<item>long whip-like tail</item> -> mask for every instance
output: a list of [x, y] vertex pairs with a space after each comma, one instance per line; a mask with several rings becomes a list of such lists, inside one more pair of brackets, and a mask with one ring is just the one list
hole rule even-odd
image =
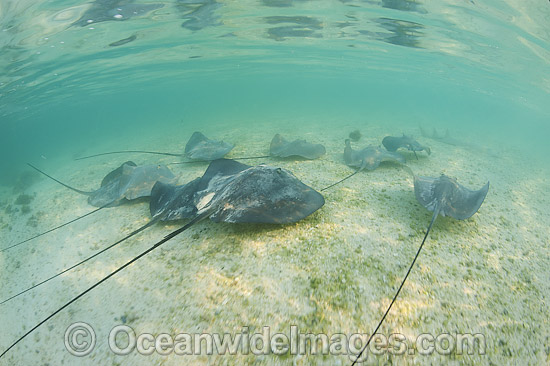
[[29, 163], [26, 164], [29, 165], [29, 166], [45, 176], [56, 182], [69, 189], [81, 194], [88, 195], [90, 195], [94, 192], [90, 192], [77, 189], [62, 182], [46, 173], [33, 165]]
[[197, 216], [183, 227], [167, 235], [160, 241], [123, 265], [75, 297], [51, 314], [25, 333], [0, 354], [0, 359], [15, 346], [38, 328], [63, 310], [113, 276], [151, 252], [166, 242], [187, 229], [196, 223], [209, 216], [210, 212], [206, 212]]
[[101, 153], [77, 158], [74, 160], [82, 160], [101, 156], [117, 154], [134, 153], [152, 154], [156, 155], [177, 156], [182, 156], [182, 154], [171, 153], [163, 152], [150, 151], [140, 150], [124, 150], [120, 151], [116, 151]]
[[365, 345], [356, 357], [352, 364], [352, 366], [356, 365], [364, 352], [366, 350], [375, 334], [376, 334], [387, 316], [396, 300], [408, 277], [422, 249], [430, 231], [439, 213], [439, 205], [434, 211], [434, 213], [425, 235], [419, 248], [414, 258], [409, 267], [407, 272], [400, 285], [389, 306], [373, 332]]
[[338, 181], [320, 190], [321, 192], [329, 189], [340, 183], [341, 183], [346, 180], [352, 177], [358, 173], [363, 169], [363, 166], [362, 166], [353, 173]]
[[59, 276], [81, 265], [103, 253], [119, 244], [135, 235], [149, 227], [159, 220], [153, 219], [146, 224], [135, 230], [123, 238], [96, 253], [91, 256], [84, 259], [77, 263], [54, 275], [8, 298], [0, 302], [0, 306], [1, 305], [31, 290], [42, 285]]
[[46, 231], [24, 240], [15, 244], [14, 244], [2, 249], [0, 249], [0, 253], [8, 250], [30, 241], [37, 238], [61, 228], [81, 219], [91, 215], [106, 207], [110, 206], [113, 203], [109, 203], [107, 204], [87, 213], [69, 221], [62, 224]]
[[263, 155], [261, 156], [242, 157], [233, 157], [229, 159], [236, 160], [241, 160], [258, 159], [270, 158], [273, 156], [267, 155]]
[[[190, 160], [192, 161], [176, 162], [167, 164], [170, 165], [179, 165], [183, 164], [202, 163], [209, 163], [213, 160]], [[272, 156], [268, 155], [264, 155], [262, 156], [242, 157], [232, 157], [227, 159], [236, 160], [241, 160], [256, 159], [260, 159], [269, 158]]]

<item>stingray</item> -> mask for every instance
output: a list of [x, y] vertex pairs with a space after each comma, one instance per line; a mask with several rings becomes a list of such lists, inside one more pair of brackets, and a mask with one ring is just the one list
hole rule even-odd
[[[199, 188], [198, 183], [202, 181], [204, 186], [205, 177], [198, 178], [184, 185], [175, 185], [161, 181], [157, 181], [151, 190], [151, 196], [149, 204], [152, 218], [149, 222], [128, 234], [123, 238], [110, 245], [73, 265], [5, 299], [0, 302], [1, 305], [17, 297], [62, 275], [94, 258], [139, 233], [156, 223], [160, 221], [172, 221], [193, 218], [197, 212], [193, 198], [195, 193]], [[36, 237], [46, 234], [42, 233]], [[11, 248], [12, 246], [3, 250]]]
[[273, 156], [282, 158], [299, 157], [312, 160], [320, 157], [326, 153], [326, 149], [323, 145], [310, 143], [304, 140], [296, 140], [289, 142], [279, 134], [276, 134], [273, 138], [270, 145], [270, 155]]
[[382, 143], [387, 150], [391, 152], [395, 152], [400, 148], [405, 148], [409, 150], [409, 151], [413, 151], [416, 158], [418, 160], [416, 153], [418, 151], [425, 151], [429, 156], [431, 153], [431, 148], [421, 145], [420, 143], [410, 136], [404, 135], [401, 137], [386, 136], [382, 141]]
[[224, 182], [229, 182], [229, 180], [237, 174], [252, 167], [232, 160], [222, 159], [211, 163], [202, 177], [193, 180], [183, 185], [176, 185], [157, 181], [151, 190], [151, 195], [149, 203], [150, 212], [152, 219], [146, 224], [133, 231], [123, 238], [87, 258], [82, 260], [74, 265], [0, 302], [0, 305], [37, 287], [65, 273], [90, 260], [137, 234], [159, 221], [171, 221], [194, 218], [197, 213], [197, 209], [195, 205], [195, 194], [200, 191], [202, 195], [197, 199], [202, 199], [205, 195], [221, 188]]
[[489, 186], [489, 181], [480, 190], [471, 190], [459, 184], [456, 179], [443, 175], [437, 178], [415, 176], [413, 173], [414, 179], [414, 190], [417, 201], [427, 209], [433, 213], [432, 218], [416, 254], [408, 269], [408, 270], [391, 302], [376, 328], [361, 351], [357, 356], [352, 365], [356, 364], [374, 336], [378, 331], [392, 307], [405, 283], [422, 249], [430, 231], [438, 215], [447, 216], [460, 220], [465, 220], [471, 217], [478, 211], [488, 192]]
[[214, 222], [245, 223], [265, 223], [282, 224], [296, 222], [314, 212], [324, 204], [324, 199], [321, 194], [301, 182], [287, 170], [273, 167], [262, 164], [254, 167], [228, 159], [219, 159], [212, 162], [202, 177], [194, 180], [183, 186], [175, 186], [158, 182], [153, 189], [150, 204], [150, 212], [154, 219], [158, 217], [164, 220], [176, 220], [190, 217], [195, 214], [207, 216]]
[[324, 205], [324, 199], [322, 195], [296, 178], [292, 173], [287, 170], [262, 164], [254, 167], [247, 168], [235, 174], [227, 176], [217, 175], [210, 179], [205, 189], [196, 193], [195, 200], [199, 216], [204, 215], [209, 217], [214, 222], [243, 223], [260, 223], [283, 224], [294, 223], [310, 215]]
[[175, 185], [157, 182], [151, 192], [150, 207], [150, 213], [153, 220], [168, 221], [180, 220], [194, 217], [197, 211], [193, 199], [193, 195], [198, 189], [201, 178], [196, 179], [183, 185]]
[[58, 180], [31, 164], [27, 164], [40, 173], [69, 189], [81, 194], [88, 196], [88, 202], [93, 206], [98, 208], [74, 219], [22, 241], [1, 249], [0, 252], [13, 248], [77, 221], [107, 207], [117, 206], [127, 201], [150, 196], [153, 186], [157, 181], [168, 183], [175, 181], [176, 177], [173, 174], [166, 166], [158, 165], [152, 165], [138, 166], [130, 160], [106, 175], [102, 181], [99, 189], [92, 191], [84, 191], [68, 185]]
[[76, 160], [81, 160], [105, 155], [129, 153], [141, 153], [150, 154], [171, 156], [186, 157], [194, 161], [210, 161], [222, 158], [233, 149], [234, 145], [226, 142], [208, 139], [205, 135], [200, 132], [194, 132], [188, 141], [185, 147], [184, 154], [178, 153], [161, 152], [140, 150], [132, 150], [116, 151], [96, 154], [75, 159]]
[[[227, 175], [237, 173], [236, 167], [242, 170], [250, 166], [227, 160], [225, 164], [225, 169], [220, 169], [218, 164], [214, 164], [210, 167], [202, 178], [198, 178], [184, 185], [174, 185], [169, 182], [173, 180], [160, 179], [155, 182], [148, 182], [148, 186], [154, 184], [152, 188], [147, 190], [150, 192], [150, 212], [155, 222], [158, 221], [179, 220], [193, 217], [197, 210], [194, 206], [193, 195], [197, 190], [202, 189], [214, 175]], [[63, 227], [88, 216], [106, 207], [113, 206], [109, 203], [74, 219], [25, 240], [9, 246], [0, 250], [0, 252], [6, 251]], [[68, 186], [31, 165], [36, 170], [59, 183], [67, 187]], [[115, 175], [118, 169], [109, 174], [104, 180]], [[135, 231], [132, 235], [136, 234], [146, 228], [144, 227]], [[80, 194], [83, 191], [77, 190]], [[231, 169], [227, 167], [234, 167]]]
[[457, 139], [452, 136], [451, 135], [448, 129], [446, 129], [444, 134], [438, 133], [434, 127], [431, 133], [427, 132], [422, 126], [419, 126], [422, 136], [445, 144], [449, 145], [468, 149], [471, 152], [482, 153], [486, 154], [491, 157], [500, 159], [502, 155], [485, 145], [480, 145], [462, 140]]
[[397, 162], [402, 164], [406, 163], [404, 158], [399, 154], [394, 152], [390, 152], [377, 146], [371, 145], [361, 150], [356, 151], [352, 149], [349, 138], [345, 140], [346, 146], [344, 152], [344, 161], [348, 166], [358, 168], [355, 172], [338, 181], [320, 190], [323, 191], [328, 189], [350, 178], [359, 172], [364, 169], [370, 170], [374, 170], [379, 166], [381, 162]]
[[451, 136], [448, 129], [446, 130], [444, 135], [440, 135], [435, 129], [435, 127], [432, 132], [433, 133], [429, 133], [421, 127], [420, 126], [421, 135], [424, 137], [443, 143], [454, 146], [468, 146], [465, 143], [456, 139]]
[[[78, 295], [30, 329], [0, 354], [0, 358], [21, 341], [39, 327], [57, 314], [107, 280], [198, 222], [208, 217], [214, 222], [287, 224], [296, 222], [310, 215], [324, 205], [324, 199], [321, 194], [303, 183], [290, 172], [284, 169], [262, 165], [252, 167], [231, 160], [221, 159], [212, 162], [203, 176], [198, 180], [191, 181], [193, 188], [183, 193], [185, 196], [184, 205], [188, 205], [192, 198], [196, 211], [192, 219], [185, 225], [167, 235], [161, 240], [109, 274]], [[150, 222], [116, 243], [101, 251], [102, 252], [149, 226], [158, 219], [167, 217], [167, 212], [175, 208], [169, 205], [154, 206], [161, 208]], [[158, 192], [166, 193], [165, 187], [160, 183]], [[170, 202], [169, 194], [160, 202]], [[94, 255], [79, 263], [81, 264], [98, 254]]]
[[355, 167], [361, 169], [374, 170], [379, 166], [381, 162], [391, 161], [405, 164], [405, 159], [400, 154], [387, 151], [378, 146], [371, 145], [361, 150], [356, 151], [351, 147], [350, 140], [346, 138], [345, 142], [346, 146], [344, 152], [344, 160], [347, 165], [351, 167]]
[[360, 131], [357, 129], [349, 133], [349, 137], [353, 142], [357, 142], [361, 139], [362, 135]]
[[[192, 218], [196, 215], [197, 211], [193, 200], [194, 194], [198, 189], [198, 182], [202, 179], [198, 178], [186, 184], [177, 186], [169, 183], [164, 183], [161, 181], [157, 181], [151, 190], [150, 207], [150, 211], [152, 218], [149, 222], [133, 231], [123, 238], [101, 250], [71, 266], [25, 289], [1, 301], [1, 305], [17, 297], [62, 275], [94, 258], [146, 229], [159, 221], [171, 221]], [[4, 249], [5, 250], [23, 243], [23, 242]], [[43, 233], [33, 238], [46, 234]], [[77, 221], [73, 219], [71, 222]]]
[[196, 204], [203, 205], [212, 198], [214, 193], [220, 191], [240, 173], [253, 167], [228, 159], [220, 159], [211, 163], [203, 175], [183, 185], [176, 185], [160, 182], [155, 183], [151, 191], [150, 206], [150, 212], [152, 219], [147, 223], [116, 242], [56, 274], [0, 302], [1, 305], [71, 270], [103, 253], [160, 221], [171, 221], [194, 218], [198, 211]]
[[173, 182], [176, 178], [170, 170], [170, 169], [163, 165], [151, 165], [137, 166], [133, 161], [128, 161], [106, 175], [102, 181], [99, 189], [92, 191], [84, 191], [73, 187], [59, 181], [31, 164], [28, 165], [42, 174], [62, 185], [78, 193], [83, 194], [88, 196], [88, 203], [96, 207], [111, 206], [115, 206], [119, 205], [125, 201], [150, 196], [151, 190], [156, 181]]
[[223, 141], [217, 141], [209, 139], [203, 134], [199, 132], [194, 132], [185, 147], [185, 154], [189, 159], [196, 160], [215, 160], [223, 157], [233, 149], [234, 145]]
[[184, 185], [165, 184], [161, 182], [157, 182], [152, 190], [150, 204], [150, 213], [153, 218], [163, 221], [170, 220], [177, 220], [194, 217], [197, 212], [197, 209], [195, 204], [197, 192], [201, 192], [200, 197], [204, 196], [207, 192], [212, 193], [221, 187], [224, 183], [228, 183], [235, 175], [251, 167], [251, 166], [229, 159], [219, 159], [210, 163], [203, 176], [192, 181]]

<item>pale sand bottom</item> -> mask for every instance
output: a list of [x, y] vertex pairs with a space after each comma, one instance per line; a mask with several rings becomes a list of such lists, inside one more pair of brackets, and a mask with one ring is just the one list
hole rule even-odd
[[[396, 164], [383, 164], [378, 170], [361, 173], [324, 193], [327, 204], [320, 210], [297, 224], [280, 226], [219, 224], [203, 221], [162, 246], [61, 312], [13, 349], [0, 364], [81, 365], [189, 364], [342, 365], [351, 363], [346, 355], [264, 355], [243, 354], [220, 356], [195, 355], [141, 356], [136, 351], [126, 356], [115, 356], [108, 348], [109, 331], [124, 321], [138, 333], [241, 333], [246, 326], [251, 334], [269, 325], [271, 334], [281, 332], [290, 335], [290, 327], [295, 324], [301, 333], [347, 334], [372, 332], [389, 303], [419, 245], [432, 215], [415, 201], [410, 175]], [[403, 291], [379, 332], [404, 334], [412, 342], [421, 333], [482, 333], [485, 337], [487, 354], [411, 355], [370, 357], [368, 363], [427, 364], [455, 363], [468, 364], [548, 363], [550, 327], [548, 323], [550, 284], [548, 173], [515, 150], [498, 150], [501, 158], [417, 137], [432, 149], [432, 155], [403, 153], [415, 173], [428, 176], [448, 174], [469, 188], [477, 189], [490, 179], [492, 188], [478, 214], [465, 222], [439, 217]], [[124, 141], [122, 148], [141, 148], [165, 151], [181, 151], [192, 131], [199, 128], [208, 136], [238, 143], [231, 156], [265, 155], [272, 136], [278, 131], [289, 138], [303, 138], [326, 145], [328, 155], [316, 161], [263, 161], [288, 169], [309, 186], [320, 189], [354, 171], [342, 163], [343, 140], [351, 130], [358, 126], [365, 136], [355, 147], [378, 144], [383, 136], [403, 131], [399, 128], [364, 125], [359, 121], [325, 130], [312, 130], [309, 121], [270, 121], [261, 127], [237, 129], [230, 123], [210, 127], [186, 126], [170, 135], [150, 133]], [[145, 201], [108, 209], [0, 255], [1, 281], [0, 300], [93, 254], [149, 220], [148, 205]], [[0, 350], [67, 301], [184, 223], [158, 224], [81, 267], [0, 307]], [[2, 228], [2, 248], [92, 210], [85, 198], [44, 179], [29, 189], [37, 194], [32, 203], [32, 213], [1, 214], [2, 222], [11, 224]], [[139, 164], [175, 162], [178, 158], [142, 155], [132, 156], [113, 155], [81, 162], [70, 161], [52, 173], [77, 187], [94, 187], [107, 172], [130, 158]], [[67, 352], [63, 340], [65, 329], [73, 322], [88, 322], [95, 330], [98, 342], [92, 354], [78, 359]], [[203, 163], [170, 166], [183, 183], [201, 175], [206, 167]], [[117, 141], [74, 152], [79, 155], [116, 148]], [[35, 215], [37, 228], [28, 228], [28, 219]]]

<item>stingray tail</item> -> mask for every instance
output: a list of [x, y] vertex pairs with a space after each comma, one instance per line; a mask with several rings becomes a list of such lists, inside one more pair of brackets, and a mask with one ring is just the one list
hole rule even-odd
[[362, 166], [353, 173], [338, 181], [320, 190], [321, 192], [327, 190], [340, 183], [341, 183], [346, 180], [350, 178], [360, 172], [363, 168], [363, 166]]
[[[179, 162], [170, 163], [167, 165], [179, 165], [183, 164], [202, 163], [209, 163], [213, 161], [211, 160], [191, 160], [193, 161], [189, 161]], [[229, 158], [227, 159], [238, 160], [259, 159], [269, 158], [272, 156], [268, 155], [264, 155], [262, 156], [242, 157], [235, 157]]]
[[29, 163], [26, 164], [29, 165], [29, 166], [45, 176], [56, 182], [69, 189], [81, 194], [87, 195], [91, 195], [93, 192], [84, 191], [77, 189], [62, 182], [51, 176], [33, 165]]
[[198, 215], [185, 225], [179, 229], [176, 230], [167, 235], [160, 241], [153, 246], [153, 248], [155, 248], [163, 244], [167, 241], [178, 235], [193, 225], [201, 221], [211, 215], [211, 212], [207, 211]]
[[41, 233], [36, 235], [32, 237], [2, 249], [0, 249], [0, 253], [8, 250], [30, 241], [37, 238], [54, 231], [58, 229], [68, 225], [74, 222], [84, 218], [95, 213], [104, 208], [108, 207], [112, 203], [109, 203], [85, 214], [67, 222]]
[[162, 152], [149, 151], [139, 150], [125, 150], [121, 151], [117, 151], [101, 153], [77, 158], [74, 160], [81, 160], [102, 156], [116, 154], [135, 153], [152, 154], [156, 155], [177, 156], [179, 157], [183, 155], [181, 154], [170, 153]]
[[401, 165], [401, 168], [405, 170], [407, 172], [408, 172], [414, 179], [415, 175], [411, 168], [406, 165]]
[[137, 229], [132, 232], [125, 237], [118, 241], [103, 249], [89, 257], [86, 258], [68, 268], [28, 288], [0, 302], [0, 306], [1, 305], [41, 285], [46, 283], [55, 278], [81, 265], [103, 253], [135, 235], [149, 227], [159, 220], [153, 218], [151, 221]]
[[374, 331], [370, 336], [367, 342], [359, 353], [356, 357], [352, 364], [352, 366], [356, 365], [359, 361], [362, 355], [369, 345], [371, 341], [374, 336], [378, 331], [391, 309], [404, 285], [422, 249], [430, 231], [438, 215], [440, 210], [438, 205], [434, 211], [431, 221], [427, 229], [424, 237], [421, 244], [418, 249], [416, 254], [409, 267], [408, 270], [401, 283], [390, 304], [387, 309]]
[[[158, 242], [106, 276], [62, 306], [25, 333], [0, 354], [0, 358], [1, 358], [20, 342], [42, 325], [66, 308], [110, 278], [132, 264], [151, 252], [166, 242], [187, 229], [196, 223], [202, 220], [210, 215], [209, 211], [197, 216], [181, 228], [165, 236], [162, 240]], [[151, 220], [150, 222], [130, 234], [125, 238], [105, 249], [101, 251], [102, 252], [121, 242], [150, 226], [150, 225], [157, 220]], [[99, 252], [83, 261], [84, 262], [92, 258], [100, 253]]]
[[269, 158], [272, 156], [268, 155], [264, 155], [262, 156], [241, 157], [233, 157], [230, 159], [235, 160], [241, 160], [258, 159], [262, 159]]

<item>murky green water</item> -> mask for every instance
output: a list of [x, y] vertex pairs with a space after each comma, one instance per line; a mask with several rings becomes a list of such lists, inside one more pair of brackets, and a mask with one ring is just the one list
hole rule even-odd
[[[350, 172], [340, 161], [345, 139], [351, 130], [360, 129], [365, 139], [358, 145], [378, 144], [385, 135], [411, 134], [436, 147], [428, 162], [410, 161], [413, 170], [435, 176], [443, 171], [455, 174], [472, 188], [491, 179], [496, 190], [488, 224], [500, 225], [500, 218], [513, 221], [520, 215], [548, 219], [548, 157], [550, 74], [550, 3], [543, 1], [507, 1], [317, 0], [248, 0], [242, 1], [190, 0], [149, 2], [101, 0], [95, 2], [0, 0], [0, 183], [2, 190], [2, 247], [29, 236], [24, 230], [45, 229], [86, 212], [85, 202], [70, 212], [69, 198], [50, 198], [55, 211], [62, 200], [66, 216], [43, 218], [43, 223], [30, 220], [21, 213], [6, 210], [21, 193], [41, 198], [35, 210], [41, 212], [48, 207], [48, 195], [61, 194], [32, 173], [24, 163], [31, 162], [64, 178], [90, 187], [125, 157], [79, 163], [72, 161], [75, 157], [122, 148], [180, 152], [193, 131], [200, 130], [211, 138], [228, 140], [236, 145], [234, 156], [266, 154], [271, 136], [278, 131], [327, 145], [327, 165], [292, 164], [285, 166], [319, 189]], [[527, 229], [524, 221], [501, 224], [511, 230], [511, 241], [527, 240], [541, 258], [545, 254], [544, 224]], [[46, 314], [29, 312], [2, 341], [0, 351]], [[422, 137], [419, 127], [451, 136], [462, 143], [458, 148]], [[345, 207], [331, 212], [329, 195], [322, 222], [345, 218]], [[515, 343], [509, 356], [495, 339], [497, 360], [519, 361]], [[543, 345], [529, 358], [531, 363], [548, 362]], [[292, 364], [296, 359], [266, 357], [265, 364]], [[549, 297], [549, 288], [543, 285], [529, 296]], [[378, 312], [366, 323], [351, 328], [368, 332]], [[482, 234], [490, 242], [500, 242], [494, 229]], [[106, 233], [117, 230], [118, 223], [104, 219]], [[150, 163], [172, 161], [149, 156], [135, 159]], [[20, 302], [13, 307], [40, 307], [31, 302]], [[358, 191], [382, 188], [376, 184], [358, 188]], [[409, 327], [422, 332], [422, 320]], [[330, 358], [311, 358], [309, 362], [329, 362]], [[345, 206], [346, 198], [335, 196], [335, 202]], [[80, 227], [92, 236], [91, 225]], [[191, 167], [197, 176], [205, 168]], [[410, 226], [392, 217], [387, 221]], [[473, 360], [489, 364], [490, 357]], [[102, 242], [112, 242], [114, 237], [107, 235]], [[240, 359], [212, 364], [245, 362]], [[545, 299], [536, 305], [547, 309]], [[135, 227], [130, 219], [122, 224]], [[548, 332], [537, 332], [538, 340]], [[541, 278], [548, 280], [548, 268]], [[377, 208], [392, 206], [381, 202]]]

